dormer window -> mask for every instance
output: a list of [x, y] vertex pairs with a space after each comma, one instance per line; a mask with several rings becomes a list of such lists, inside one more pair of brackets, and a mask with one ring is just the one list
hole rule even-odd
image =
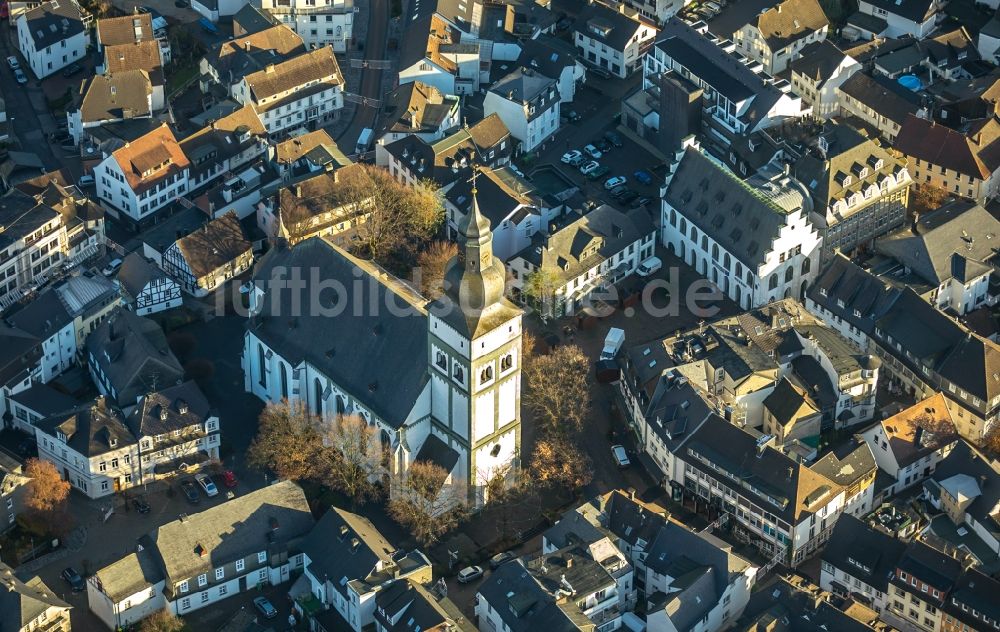
[[112, 438], [109, 438], [109, 445], [112, 449], [113, 448], [117, 447], [118, 443], [118, 439], [114, 437], [110, 437]]

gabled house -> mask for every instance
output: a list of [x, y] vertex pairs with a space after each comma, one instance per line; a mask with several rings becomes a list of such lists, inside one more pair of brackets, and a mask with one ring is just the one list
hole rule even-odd
[[212, 122], [179, 142], [180, 149], [189, 161], [189, 191], [201, 189], [218, 179], [237, 171], [241, 167], [265, 155], [269, 149], [268, 132], [252, 106], [246, 105]]
[[67, 124], [69, 133], [77, 144], [82, 140], [84, 129], [102, 126], [108, 123], [150, 117], [153, 113], [153, 87], [148, 73], [140, 68], [111, 74], [96, 74], [84, 81], [81, 87], [79, 103], [76, 108], [67, 111]]
[[[92, 609], [107, 623], [113, 623], [117, 616], [135, 621], [161, 608], [181, 616], [208, 607], [222, 600], [263, 586], [282, 584], [303, 568], [303, 555], [298, 545], [315, 523], [302, 489], [292, 481], [280, 481], [197, 513], [188, 514], [161, 526], [139, 539], [136, 552], [113, 565], [100, 570], [88, 582], [88, 601]], [[137, 593], [143, 600], [130, 603]], [[143, 559], [146, 552], [150, 552], [152, 560]], [[102, 578], [112, 580], [106, 588]]]
[[[309, 581], [309, 591], [319, 602], [324, 610], [333, 610], [353, 631], [358, 632], [374, 623], [377, 615], [376, 606], [378, 598], [395, 581], [414, 580], [427, 585], [432, 579], [432, 570], [429, 560], [416, 549], [408, 554], [396, 550], [372, 524], [368, 519], [332, 506], [302, 542], [304, 576]], [[331, 631], [337, 628], [325, 626], [330, 617], [336, 617], [332, 611], [310, 615], [320, 627], [316, 628]]]
[[181, 149], [169, 126], [165, 124], [109, 153], [93, 170], [98, 197], [107, 204], [109, 211], [127, 223], [136, 227], [150, 223], [152, 215], [189, 191], [190, 162]]
[[[403, 84], [418, 81], [434, 87], [444, 95], [455, 95], [472, 94], [479, 91], [481, 83], [487, 81], [489, 60], [482, 60], [482, 48], [478, 40], [463, 41], [462, 32], [435, 13], [428, 13], [408, 23], [399, 55], [398, 83]], [[482, 62], [486, 62], [487, 71], [483, 73]]]
[[800, 575], [788, 574], [778, 578], [764, 590], [755, 591], [743, 615], [738, 621], [736, 630], [758, 630], [781, 625], [781, 620], [804, 624], [804, 629], [812, 631], [835, 630], [842, 632], [885, 632], [887, 625], [878, 618], [878, 613], [858, 603], [837, 601], [832, 594], [823, 590]]
[[113, 282], [100, 275], [86, 272], [65, 279], [45, 289], [32, 300], [7, 314], [6, 321], [15, 327], [41, 340], [43, 355], [40, 365], [39, 381], [47, 383], [73, 366], [79, 363], [86, 338], [97, 326], [107, 318], [118, 305], [118, 293]]
[[106, 397], [100, 396], [95, 399], [37, 422], [34, 427], [39, 459], [51, 462], [66, 481], [90, 498], [101, 498], [141, 484], [140, 464], [136, 451], [137, 440], [126, 424], [122, 412]]
[[944, 3], [939, 0], [905, 0], [898, 2], [894, 0], [860, 0], [858, 7], [860, 13], [886, 21], [886, 27], [882, 34], [891, 37], [899, 37], [903, 35], [910, 35], [921, 40], [933, 31], [937, 23], [940, 11]]
[[220, 92], [224, 95], [231, 94], [232, 87], [239, 83], [247, 75], [264, 69], [270, 64], [280, 63], [305, 52], [306, 48], [301, 37], [288, 27], [281, 24], [261, 24], [261, 29], [239, 35], [232, 39], [215, 44], [199, 62], [199, 67], [202, 78], [200, 85], [202, 91], [209, 92], [215, 84], [223, 88]]
[[4, 614], [4, 624], [12, 632], [27, 632], [44, 629], [48, 632], [71, 632], [70, 611], [72, 606], [56, 596], [56, 592], [51, 589], [38, 577], [33, 577], [25, 581], [18, 579], [11, 568], [0, 562], [0, 609]]
[[282, 142], [270, 144], [268, 150], [269, 164], [276, 169], [283, 182], [287, 183], [302, 176], [314, 174], [322, 170], [335, 170], [352, 164], [351, 160], [344, 155], [335, 141], [324, 128], [316, 131], [294, 136]]
[[0, 453], [0, 534], [12, 529], [17, 523], [17, 517], [24, 509], [24, 499], [27, 489], [27, 485], [30, 480], [24, 473], [22, 463], [4, 453]]
[[[9, 399], [13, 395], [30, 389], [34, 381], [40, 381], [40, 363], [43, 357], [41, 341], [28, 333], [4, 324], [0, 324], [0, 396], [0, 409], [4, 414], [11, 413]], [[19, 423], [12, 422], [16, 428]]]
[[844, 515], [837, 521], [829, 540], [821, 555], [821, 572], [819, 585], [822, 589], [841, 596], [856, 599], [878, 613], [884, 613], [889, 596], [889, 582], [906, 548], [906, 544], [893, 536], [870, 526], [854, 515]]
[[143, 70], [149, 78], [152, 89], [151, 102], [153, 111], [158, 112], [164, 109], [167, 105], [165, 92], [166, 78], [163, 68], [165, 62], [160, 44], [157, 40], [141, 40], [130, 43], [103, 46], [104, 59], [102, 68], [104, 73], [113, 75], [132, 70]]
[[521, 54], [516, 61], [519, 66], [533, 69], [542, 75], [555, 80], [562, 104], [573, 103], [578, 86], [584, 81], [586, 74], [586, 66], [577, 56], [575, 49], [566, 42], [550, 34], [545, 34], [533, 39], [521, 41]]
[[428, 632], [476, 632], [476, 627], [458, 609], [456, 605], [447, 598], [438, 596], [438, 592], [429, 590], [419, 581], [411, 577], [393, 581], [376, 594], [376, 602], [374, 618], [376, 632], [394, 632], [401, 626], [405, 625]]
[[804, 48], [811, 44], [825, 40], [830, 23], [818, 0], [782, 0], [760, 12], [733, 34], [737, 50], [745, 56], [762, 64], [765, 72], [773, 76], [784, 71], [788, 65], [800, 56]]
[[558, 131], [560, 124], [560, 109], [561, 99], [554, 80], [538, 73], [531, 69], [521, 67], [495, 82], [488, 91], [483, 103], [483, 111], [486, 116], [494, 114], [498, 115], [512, 136], [521, 142], [521, 152], [531, 152], [544, 145], [545, 141]]
[[589, 0], [577, 14], [573, 30], [573, 42], [581, 59], [591, 66], [600, 69], [618, 78], [626, 78], [640, 68], [644, 55], [651, 46], [656, 35], [656, 28], [650, 24], [625, 14], [624, 7], [614, 8], [597, 0]]
[[919, 95], [901, 86], [897, 81], [880, 74], [872, 74], [864, 72], [856, 72], [836, 89], [838, 96], [840, 114], [844, 116], [856, 117], [891, 143], [900, 135], [903, 124], [912, 116], [923, 116], [926, 112], [922, 105]]
[[839, 102], [836, 89], [854, 74], [862, 68], [861, 64], [830, 41], [825, 40], [810, 43], [801, 50], [800, 56], [789, 64], [792, 90], [801, 96], [806, 104], [811, 107], [814, 115], [824, 118], [829, 118], [836, 115]]
[[343, 233], [349, 234], [352, 228], [364, 221], [368, 211], [367, 205], [358, 209], [358, 191], [363, 189], [365, 182], [370, 182], [362, 166], [350, 165], [338, 169], [306, 177], [289, 186], [279, 188], [274, 198], [258, 206], [257, 224], [273, 243], [282, 238], [292, 245], [316, 236], [328, 236], [337, 242], [337, 236]]
[[933, 185], [955, 195], [975, 200], [982, 204], [986, 199], [994, 197], [1000, 189], [1000, 120], [994, 117], [970, 122], [967, 131], [963, 132], [916, 116], [909, 116], [902, 124], [895, 147], [906, 157], [909, 170], [916, 181]]
[[[498, 567], [477, 589], [475, 612], [480, 630], [487, 629], [502, 632], [524, 632], [528, 630], [541, 629], [559, 630], [569, 632], [595, 630], [596, 626], [581, 610], [575, 600], [559, 599], [542, 585], [526, 567], [520, 559]], [[564, 591], [573, 594], [570, 589]]]
[[125, 421], [137, 441], [143, 484], [182, 472], [190, 473], [211, 461], [218, 461], [220, 447], [219, 418], [195, 382], [189, 381], [142, 395]]
[[460, 125], [460, 103], [457, 97], [443, 94], [435, 87], [419, 81], [403, 83], [386, 96], [384, 109], [387, 113], [374, 135], [378, 144], [387, 144], [411, 135], [430, 143], [441, 139], [448, 133]]
[[963, 572], [963, 563], [919, 540], [913, 540], [907, 547], [897, 563], [890, 582], [886, 611], [906, 623], [920, 630], [940, 630], [944, 614], [942, 609], [947, 602], [948, 595], [958, 583]]
[[271, 62], [262, 69], [246, 75], [237, 83], [231, 84], [231, 96], [243, 105], [252, 104], [269, 134], [275, 137], [299, 128], [311, 129], [328, 124], [338, 116], [343, 104], [343, 92], [344, 80], [332, 48], [322, 47], [283, 61]]
[[116, 277], [116, 281], [125, 306], [140, 316], [156, 313], [182, 305], [183, 301], [179, 284], [173, 279], [167, 276], [160, 268], [136, 251], [126, 256]]
[[919, 283], [926, 284], [929, 291], [920, 293], [933, 305], [941, 310], [961, 316], [981, 307], [995, 303], [997, 297], [992, 293], [990, 280], [994, 273], [995, 250], [991, 240], [1000, 233], [1000, 221], [978, 204], [958, 199], [930, 212], [922, 214], [911, 225], [875, 241], [875, 251], [891, 259], [895, 266], [883, 273], [886, 278], [898, 273], [901, 265], [904, 273], [916, 276], [919, 282], [910, 286], [919, 287]]
[[860, 436], [871, 449], [879, 468], [888, 477], [887, 486], [878, 492], [884, 496], [893, 496], [931, 476], [938, 465], [956, 446], [955, 426], [943, 394], [937, 393], [861, 431]]
[[515, 140], [498, 114], [492, 114], [471, 126], [464, 126], [440, 140], [428, 143], [411, 135], [389, 144], [376, 146], [376, 164], [387, 168], [398, 181], [409, 185], [428, 179], [436, 183], [440, 190], [445, 191], [459, 180], [468, 179], [471, 175], [471, 164], [494, 169], [509, 164], [515, 148]]
[[98, 390], [127, 410], [134, 406], [140, 397], [148, 393], [181, 382], [183, 377], [183, 369], [169, 348], [164, 334], [158, 323], [123, 309], [117, 311], [88, 336], [86, 344], [88, 370]]
[[[527, 247], [511, 256], [507, 264], [512, 280], [508, 289], [513, 299], [525, 303], [536, 300], [544, 317], [570, 316], [590, 304], [592, 292], [602, 296], [602, 288], [612, 286], [634, 274], [641, 263], [652, 257], [655, 247], [656, 230], [648, 211], [641, 207], [624, 213], [606, 203], [581, 216], [573, 213], [567, 215], [562, 226], [545, 233], [535, 233]], [[541, 275], [544, 296], [533, 296], [531, 289], [533, 274]]]
[[84, 21], [91, 18], [74, 0], [51, 0], [42, 3], [18, 16], [16, 21], [18, 46], [35, 77], [40, 80], [84, 58], [89, 41], [86, 31]]
[[666, 179], [662, 207], [661, 242], [684, 262], [716, 284], [724, 293], [746, 310], [782, 298], [801, 298], [818, 273], [822, 238], [809, 217], [813, 204], [807, 189], [779, 167], [763, 169], [744, 181], [692, 141], [687, 141], [686, 146], [677, 152]]
[[154, 28], [152, 13], [136, 12], [130, 15], [98, 19], [95, 30], [95, 41], [98, 52], [102, 52], [104, 47], [138, 42], [155, 40], [159, 43], [161, 51], [161, 57], [163, 64], [171, 63], [172, 55], [170, 42], [164, 28]]
[[236, 213], [231, 211], [204, 224], [202, 228], [178, 239], [162, 253], [162, 267], [167, 274], [178, 281], [182, 289], [196, 296], [205, 296], [219, 288], [227, 281], [238, 276], [250, 268], [253, 261], [252, 245], [246, 239]]

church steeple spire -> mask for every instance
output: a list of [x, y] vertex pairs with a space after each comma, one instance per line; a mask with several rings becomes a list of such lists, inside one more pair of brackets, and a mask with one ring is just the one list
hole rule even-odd
[[503, 264], [493, 256], [491, 224], [489, 220], [482, 212], [479, 206], [477, 180], [480, 175], [480, 166], [473, 165], [471, 179], [471, 202], [469, 210], [460, 226], [461, 241], [458, 256], [451, 264], [445, 275], [445, 290], [457, 308], [462, 311], [470, 325], [480, 319], [485, 311], [494, 305], [505, 302], [504, 295], [506, 273]]

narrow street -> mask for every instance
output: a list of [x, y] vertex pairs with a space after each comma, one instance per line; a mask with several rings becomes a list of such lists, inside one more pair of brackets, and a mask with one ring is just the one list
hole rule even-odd
[[[368, 60], [381, 60], [386, 56], [387, 36], [389, 25], [389, 0], [371, 0], [369, 7], [370, 15], [366, 39], [363, 42], [362, 58]], [[357, 104], [352, 122], [339, 137], [335, 139], [345, 153], [352, 153], [362, 130], [367, 127], [372, 127], [378, 112], [377, 108]], [[366, 68], [361, 71], [361, 80], [356, 94], [367, 98], [378, 99], [382, 98], [382, 70], [375, 68]], [[353, 91], [356, 86], [348, 86], [348, 91]]]
[[28, 151], [37, 154], [47, 170], [59, 169], [60, 163], [48, 142], [48, 135], [55, 130], [55, 123], [48, 111], [43, 91], [33, 76], [24, 59], [18, 52], [13, 42], [17, 34], [6, 19], [0, 27], [0, 55], [5, 59], [13, 54], [17, 57], [29, 80], [27, 86], [21, 86], [16, 83], [13, 72], [4, 61], [0, 70], [0, 91], [5, 101], [7, 118], [11, 134], [17, 137], [18, 151]]

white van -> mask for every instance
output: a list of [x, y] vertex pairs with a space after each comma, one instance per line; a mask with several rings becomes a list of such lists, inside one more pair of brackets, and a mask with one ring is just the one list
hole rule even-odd
[[657, 257], [653, 256], [640, 263], [636, 270], [636, 274], [643, 277], [651, 276], [662, 268], [662, 261]]

